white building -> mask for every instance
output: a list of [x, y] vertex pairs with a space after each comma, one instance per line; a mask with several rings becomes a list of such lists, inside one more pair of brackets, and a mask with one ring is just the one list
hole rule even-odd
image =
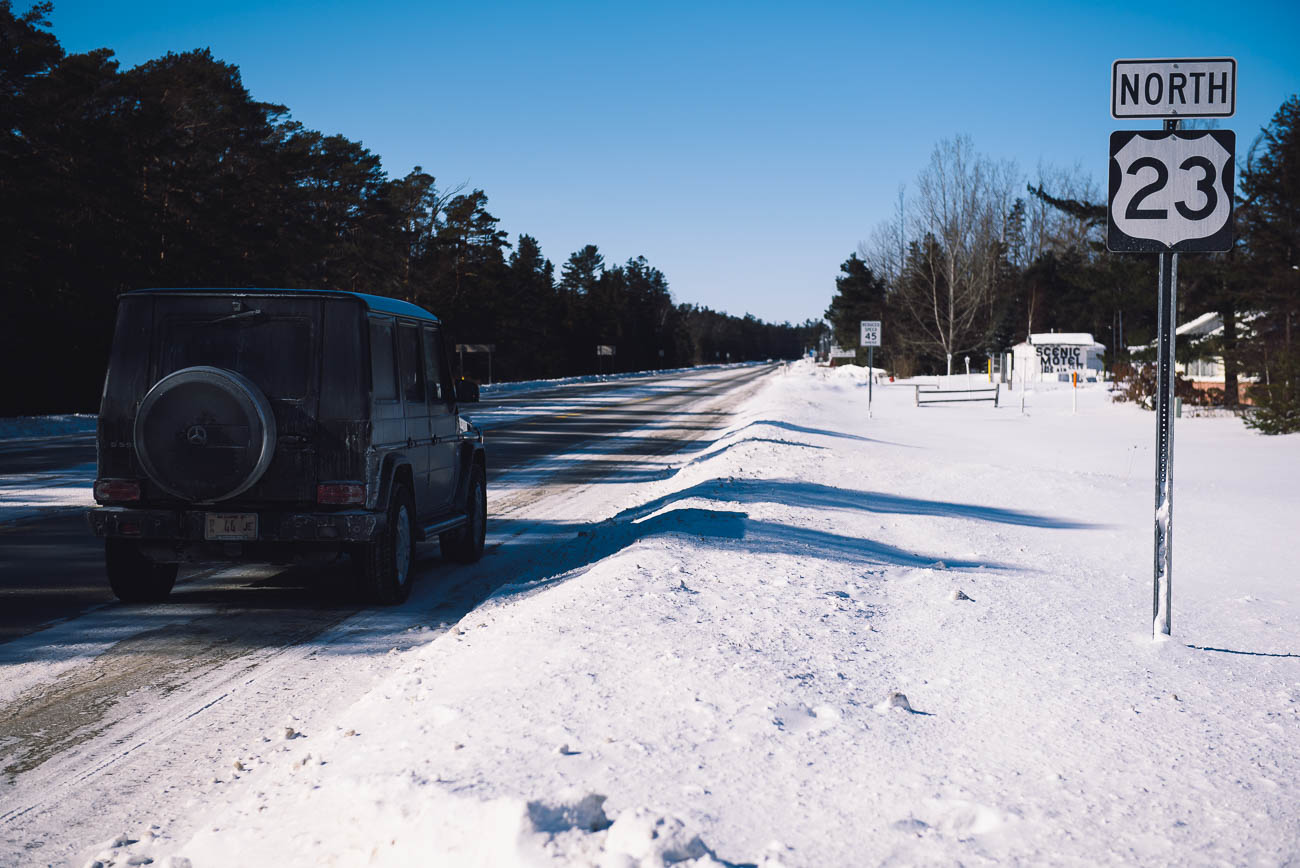
[[[1193, 381], [1194, 388], [1204, 391], [1215, 389], [1223, 390], [1225, 386], [1225, 374], [1222, 356], [1203, 352], [1186, 363], [1176, 363], [1175, 368], [1178, 374]], [[1208, 312], [1176, 328], [1176, 340], [1178, 347], [1210, 338], [1220, 337], [1223, 332], [1223, 320], [1217, 312]], [[1239, 317], [1237, 323], [1237, 335], [1239, 340], [1248, 340], [1254, 333], [1251, 324], [1260, 314], [1246, 313]], [[1244, 375], [1239, 370], [1238, 381], [1239, 402], [1249, 403], [1246, 394], [1247, 387], [1258, 379]]]
[[1095, 341], [1090, 333], [1040, 333], [1030, 335], [1029, 340], [1016, 345], [1012, 349], [1014, 379], [1021, 382], [1034, 382], [1068, 380], [1071, 372], [1078, 372], [1081, 379], [1094, 381], [1101, 378], [1103, 367], [1102, 357], [1106, 346]]

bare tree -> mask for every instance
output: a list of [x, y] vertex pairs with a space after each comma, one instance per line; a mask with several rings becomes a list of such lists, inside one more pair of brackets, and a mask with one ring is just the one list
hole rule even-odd
[[867, 263], [868, 267], [892, 289], [898, 286], [906, 263], [908, 222], [906, 208], [905, 187], [900, 185], [894, 214], [887, 220], [882, 222], [873, 229], [869, 238], [858, 244], [857, 251], [860, 258]]
[[996, 289], [998, 269], [1018, 174], [1013, 162], [995, 162], [977, 153], [969, 137], [960, 136], [937, 143], [926, 168], [919, 174], [910, 222], [911, 237], [924, 239], [909, 259], [906, 267], [914, 272], [899, 283], [899, 295], [935, 348], [947, 356], [950, 374], [952, 355], [975, 348], [982, 331], [976, 326], [981, 314], [988, 311]]

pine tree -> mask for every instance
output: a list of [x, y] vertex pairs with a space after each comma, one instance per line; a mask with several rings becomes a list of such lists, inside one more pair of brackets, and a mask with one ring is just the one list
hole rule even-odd
[[1243, 240], [1250, 259], [1250, 273], [1256, 288], [1252, 298], [1263, 315], [1252, 324], [1257, 336], [1245, 361], [1259, 381], [1250, 393], [1258, 408], [1247, 421], [1269, 434], [1300, 431], [1300, 353], [1295, 334], [1297, 312], [1300, 307], [1300, 96], [1292, 96], [1286, 100], [1251, 148], [1250, 157], [1241, 174], [1241, 189], [1245, 199], [1242, 208]]
[[836, 291], [824, 316], [831, 324], [834, 340], [841, 347], [859, 349], [859, 357], [865, 358], [865, 351], [858, 347], [860, 336], [860, 322], [866, 320], [884, 321], [885, 315], [887, 285], [854, 253], [840, 265], [841, 275], [836, 277]]

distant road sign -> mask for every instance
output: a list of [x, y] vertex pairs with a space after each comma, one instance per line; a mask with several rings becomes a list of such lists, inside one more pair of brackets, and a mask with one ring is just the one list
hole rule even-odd
[[596, 356], [615, 356], [615, 346], [609, 345], [597, 345], [596, 350]]
[[1202, 59], [1171, 59], [1117, 60], [1112, 63], [1112, 116], [1116, 118], [1165, 118], [1230, 117], [1235, 113], [1236, 61], [1232, 58], [1206, 58]]
[[495, 344], [457, 344], [455, 349], [459, 352], [495, 352]]
[[860, 346], [865, 347], [876, 347], [881, 345], [881, 321], [860, 321]]
[[830, 349], [830, 358], [856, 358], [856, 350], [850, 349], [845, 349], [835, 346]]
[[1223, 252], [1232, 248], [1235, 133], [1227, 130], [1116, 131], [1111, 134], [1110, 149], [1107, 249], [1118, 252]]

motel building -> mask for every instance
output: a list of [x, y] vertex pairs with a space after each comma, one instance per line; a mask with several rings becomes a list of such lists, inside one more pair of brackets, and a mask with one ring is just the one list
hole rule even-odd
[[1051, 333], [1031, 334], [1028, 340], [1012, 347], [1012, 380], [1027, 383], [1070, 381], [1072, 374], [1077, 373], [1080, 382], [1096, 382], [1103, 378], [1105, 345], [1095, 341], [1090, 333]]
[[[1222, 356], [1204, 351], [1185, 363], [1176, 363], [1175, 368], [1178, 375], [1191, 380], [1194, 387], [1200, 391], [1223, 390], [1225, 385], [1224, 365]], [[1223, 321], [1218, 313], [1208, 312], [1176, 328], [1176, 343], [1178, 347], [1196, 346], [1200, 341], [1221, 336], [1223, 332]], [[1246, 394], [1247, 388], [1258, 379], [1238, 372], [1239, 403], [1250, 404]], [[1255, 316], [1247, 314], [1238, 318], [1238, 340], [1248, 339], [1252, 333], [1249, 323]], [[1130, 348], [1136, 350], [1150, 350], [1150, 347]]]

